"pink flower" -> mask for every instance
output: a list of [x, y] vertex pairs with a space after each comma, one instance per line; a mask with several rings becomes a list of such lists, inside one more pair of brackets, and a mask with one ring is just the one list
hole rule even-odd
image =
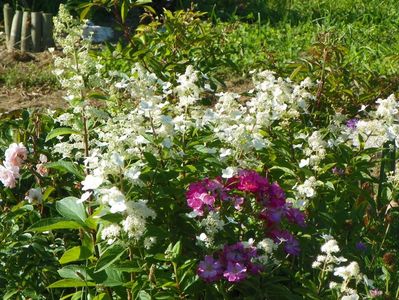
[[230, 282], [238, 282], [244, 280], [247, 276], [247, 268], [243, 263], [235, 262], [229, 262], [228, 261], [227, 268], [223, 274], [224, 277]]
[[36, 167], [36, 172], [42, 176], [44, 177], [45, 176], [48, 174], [48, 170], [43, 163], [39, 163], [41, 164], [37, 164]]
[[371, 298], [375, 298], [383, 295], [384, 293], [380, 290], [376, 289], [372, 289], [371, 291], [370, 289], [370, 294]]
[[236, 187], [238, 190], [256, 193], [256, 192], [261, 193], [263, 193], [267, 191], [269, 187], [269, 183], [267, 179], [261, 176], [256, 172], [251, 170], [241, 170], [238, 175], [238, 180], [237, 187]]
[[197, 193], [194, 193], [190, 194], [190, 197], [187, 197], [187, 203], [190, 208], [191, 208], [197, 213], [202, 216], [203, 214], [203, 204], [204, 204], [201, 198], [201, 196], [204, 194]]
[[7, 168], [2, 165], [0, 165], [0, 180], [3, 184], [5, 187], [14, 188], [16, 185], [16, 180], [19, 176], [19, 169], [16, 167], [11, 166], [10, 168]]
[[197, 269], [198, 276], [207, 282], [213, 282], [221, 278], [222, 272], [222, 266], [220, 262], [209, 255], [207, 255], [204, 260], [199, 263], [198, 270]]
[[23, 162], [27, 159], [27, 150], [23, 144], [21, 143], [18, 144], [14, 143], [9, 146], [9, 147], [5, 152], [5, 162], [9, 165], [13, 166], [20, 167]]

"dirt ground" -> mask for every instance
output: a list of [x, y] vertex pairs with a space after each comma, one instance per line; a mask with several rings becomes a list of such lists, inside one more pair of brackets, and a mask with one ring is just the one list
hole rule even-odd
[[[27, 88], [24, 87], [20, 84], [16, 84], [12, 86], [8, 86], [1, 82], [0, 83], [0, 112], [14, 111], [22, 108], [39, 107], [58, 108], [62, 108], [66, 106], [66, 102], [62, 98], [63, 94], [61, 90], [56, 89], [52, 86], [46, 85], [34, 86]], [[0, 74], [8, 71], [12, 68], [14, 72], [21, 73], [20, 76], [24, 73], [31, 77], [32, 70], [29, 70], [34, 63], [38, 70], [51, 66], [52, 62], [52, 58], [49, 52], [35, 53], [29, 53], [23, 54], [18, 51], [9, 52], [6, 47], [4, 41], [0, 41]]]

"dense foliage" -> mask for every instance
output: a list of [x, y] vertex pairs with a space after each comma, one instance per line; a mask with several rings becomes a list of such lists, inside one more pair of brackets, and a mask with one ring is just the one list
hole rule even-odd
[[[383, 61], [370, 60], [360, 68], [354, 54], [358, 49], [330, 28], [298, 21], [301, 26], [286, 25], [286, 32], [294, 35], [305, 27], [308, 34], [290, 42], [277, 27], [263, 27], [259, 24], [221, 23], [214, 25], [198, 11], [164, 11], [163, 17], [155, 18], [148, 7], [143, 23], [134, 31], [126, 27], [127, 10], [141, 8], [145, 1], [121, 1], [115, 12], [124, 41], [99, 47], [82, 38], [82, 26], [62, 5], [55, 21], [55, 37], [62, 54], [54, 52], [54, 71], [69, 103], [69, 109], [61, 111], [25, 110], [2, 114], [0, 136], [0, 172], [2, 208], [0, 227], [0, 295], [5, 299], [383, 299], [397, 299], [399, 295], [398, 258], [398, 202], [397, 147], [399, 143], [399, 104], [394, 95], [394, 80], [382, 83], [382, 76], [395, 76]], [[223, 82], [241, 73], [247, 73], [239, 89], [223, 90]], [[353, 25], [353, 32], [360, 35], [364, 25]], [[298, 4], [286, 1], [291, 13]], [[106, 9], [112, 8], [112, 1], [102, 1]], [[271, 53], [284, 48], [272, 61]], [[326, 3], [322, 2], [317, 13], [322, 13]], [[312, 36], [313, 26], [322, 27]], [[86, 15], [92, 3], [83, 7]], [[306, 54], [297, 53], [307, 45]], [[265, 44], [263, 36], [271, 39]]]

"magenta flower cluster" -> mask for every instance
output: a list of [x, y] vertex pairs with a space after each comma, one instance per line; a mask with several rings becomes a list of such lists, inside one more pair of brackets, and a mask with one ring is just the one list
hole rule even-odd
[[[282, 221], [285, 220], [292, 224], [305, 227], [305, 215], [299, 210], [293, 207], [291, 203], [286, 202], [286, 196], [283, 190], [276, 182], [270, 183], [266, 177], [263, 177], [256, 172], [251, 170], [240, 170], [238, 174], [228, 180], [224, 180], [219, 177], [212, 179], [207, 178], [201, 181], [190, 184], [186, 196], [188, 206], [199, 216], [203, 216], [210, 211], [218, 211], [225, 205], [233, 205], [237, 210], [241, 210], [245, 205], [245, 198], [250, 197], [255, 197], [259, 209], [254, 216], [263, 221], [264, 225], [265, 236], [272, 238], [276, 243], [284, 245], [285, 252], [292, 255], [298, 255], [300, 251], [299, 243], [292, 233], [286, 230], [281, 227]], [[230, 246], [226, 246], [220, 259], [215, 260], [212, 256], [206, 256], [199, 266], [198, 273], [201, 278], [207, 281], [214, 281], [223, 277], [232, 282], [240, 281], [246, 277], [248, 272], [253, 272], [253, 266], [247, 258], [251, 255], [245, 254], [241, 243]], [[246, 258], [244, 259], [229, 260], [228, 249], [233, 246], [241, 249], [237, 252]], [[249, 213], [253, 214], [253, 210]]]
[[245, 247], [243, 243], [239, 242], [232, 245], [225, 245], [224, 249], [219, 254], [217, 259], [210, 255], [206, 256], [204, 260], [199, 263], [197, 273], [205, 282], [214, 282], [223, 278], [230, 282], [238, 282], [247, 278], [248, 274], [258, 274], [261, 270], [262, 266], [252, 262], [257, 256], [257, 251], [255, 247], [251, 246]]

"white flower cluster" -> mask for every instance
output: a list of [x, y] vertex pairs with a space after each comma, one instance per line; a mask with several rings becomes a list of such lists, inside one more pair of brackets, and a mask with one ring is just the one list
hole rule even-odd
[[220, 218], [220, 214], [218, 212], [212, 211], [211, 211], [205, 218], [201, 220], [200, 225], [204, 228], [205, 232], [205, 233], [200, 235], [197, 240], [204, 242], [206, 247], [209, 248], [213, 246], [214, 246], [214, 238], [217, 233], [222, 230], [225, 224], [225, 222]]
[[378, 99], [376, 102], [376, 109], [367, 113], [366, 111], [362, 110], [368, 117], [358, 120], [350, 126], [347, 124], [341, 124], [340, 132], [333, 144], [348, 143], [352, 146], [357, 148], [364, 147], [364, 149], [375, 148], [380, 148], [388, 141], [394, 141], [397, 147], [399, 144], [399, 115], [398, 110], [399, 104], [394, 95], [390, 95], [387, 99]]
[[349, 287], [351, 280], [355, 280], [357, 284], [362, 278], [362, 274], [360, 273], [360, 269], [358, 263], [354, 261], [344, 266], [337, 266], [347, 261], [347, 259], [341, 256], [337, 257], [335, 254], [340, 252], [340, 249], [336, 240], [327, 235], [325, 243], [321, 247], [322, 255], [318, 255], [316, 260], [312, 264], [312, 268], [321, 270], [323, 276], [327, 273], [333, 273], [333, 275], [342, 278], [342, 283], [338, 283], [332, 280], [329, 284], [329, 289], [338, 289], [342, 297], [341, 300], [355, 299], [355, 300], [359, 299], [359, 294], [358, 296], [357, 291]]
[[107, 226], [102, 230], [101, 235], [102, 240], [107, 240], [107, 242], [109, 245], [114, 243], [117, 238], [118, 238], [120, 234], [121, 228], [119, 225], [115, 224], [110, 224], [112, 225]]
[[307, 178], [303, 183], [298, 185], [298, 184], [294, 186], [295, 196], [295, 200], [294, 205], [298, 207], [305, 207], [308, 202], [308, 200], [314, 198], [317, 194], [317, 190], [316, 192], [317, 187], [323, 185], [323, 182], [317, 180], [314, 176], [310, 176], [312, 177]]
[[268, 263], [269, 263], [271, 257], [274, 251], [276, 251], [278, 248], [278, 244], [276, 244], [273, 240], [269, 238], [265, 238], [256, 245], [256, 248], [261, 251], [261, 255], [258, 256], [257, 259], [261, 264], [265, 265]]
[[319, 164], [324, 158], [326, 154], [326, 149], [327, 144], [323, 139], [322, 135], [320, 131], [315, 131], [307, 138], [308, 145], [309, 146], [304, 149], [304, 153], [307, 158], [301, 160], [299, 166], [300, 168], [307, 166], [312, 167], [316, 172], [319, 168]]
[[60, 5], [59, 12], [57, 16], [53, 18], [54, 26], [54, 37], [56, 44], [62, 47], [63, 57], [57, 56], [53, 59], [55, 68], [53, 72], [57, 76], [62, 87], [67, 93], [66, 100], [81, 99], [85, 89], [89, 86], [101, 87], [103, 82], [101, 74], [102, 65], [98, 63], [96, 59], [89, 55], [89, 51], [91, 44], [89, 40], [82, 39], [83, 31], [83, 24], [73, 18], [66, 9], [64, 5]]
[[127, 203], [127, 217], [122, 221], [122, 225], [125, 232], [127, 232], [129, 238], [134, 239], [132, 240], [138, 241], [144, 234], [146, 230], [146, 219], [150, 218], [155, 219], [156, 215], [155, 211], [148, 207], [146, 200], [140, 200], [136, 202], [131, 201]]

